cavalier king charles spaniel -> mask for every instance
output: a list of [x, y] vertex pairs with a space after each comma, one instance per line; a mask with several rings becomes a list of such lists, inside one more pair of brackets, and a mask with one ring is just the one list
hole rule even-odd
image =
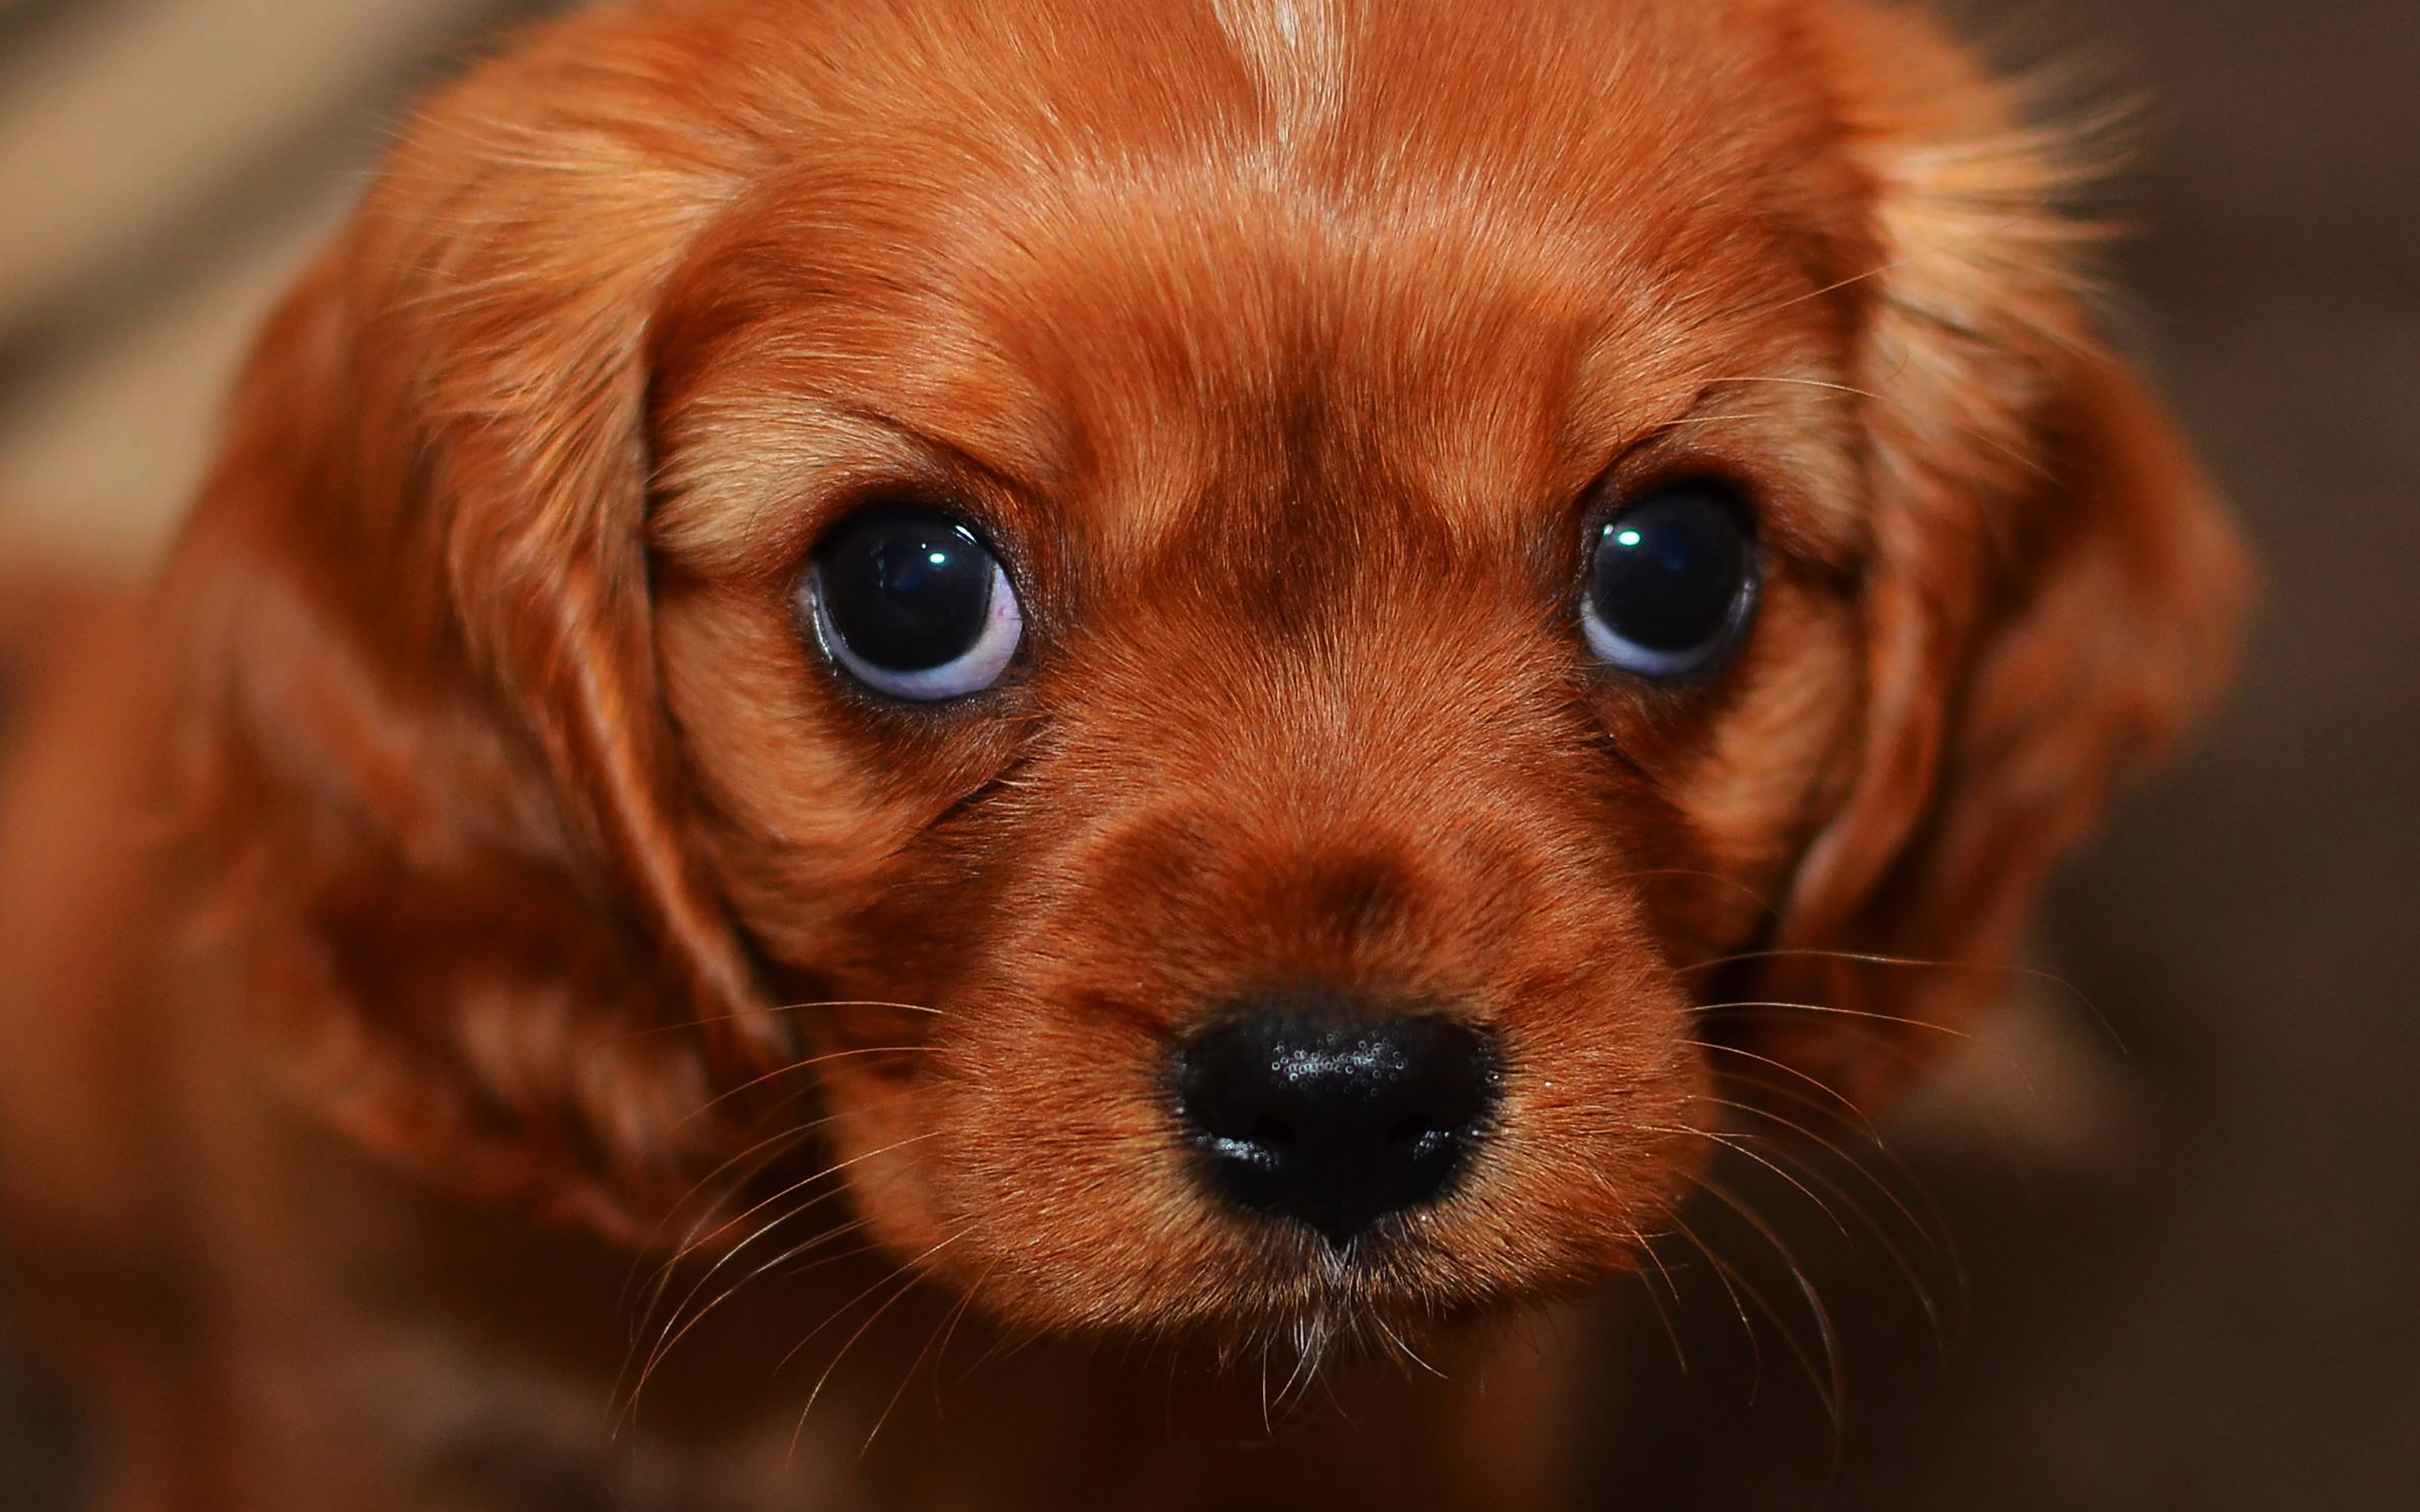
[[[2065, 207], [2085, 154], [1917, 14], [1862, 0], [645, 0], [541, 25], [413, 117], [351, 223], [270, 321], [235, 395], [222, 453], [161, 575], [139, 601], [6, 618], [21, 689], [0, 836], [0, 1197], [25, 1316], [102, 1414], [113, 1509], [1503, 1507], [1559, 1503], [1567, 1386], [1485, 1325], [1649, 1264], [1737, 1107], [1792, 1095], [1871, 1107], [1998, 984], [2044, 876], [2220, 681], [2243, 575], [2231, 529], [2156, 406], [2094, 328], [2093, 229]], [[1261, 1420], [1317, 1380], [1357, 1381], [1347, 1415]]]

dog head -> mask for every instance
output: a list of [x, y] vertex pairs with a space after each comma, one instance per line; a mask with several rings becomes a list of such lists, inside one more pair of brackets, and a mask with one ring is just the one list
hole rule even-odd
[[1709, 1143], [1719, 1084], [1788, 1073], [1868, 1098], [1983, 995], [2044, 874], [2210, 685], [2241, 576], [2229, 532], [2154, 408], [2092, 334], [2058, 150], [1924, 23], [1845, 0], [1366, 6], [1341, 0], [876, 7], [719, 0], [597, 13], [538, 34], [421, 116], [357, 222], [271, 326], [239, 402], [239, 427], [175, 566], [168, 607], [194, 691], [188, 766], [203, 830], [252, 884], [306, 1094], [362, 1136], [465, 1184], [639, 1231], [691, 1177], [770, 1147], [784, 1184], [818, 1169], [894, 1253], [1034, 1326], [1212, 1327], [1447, 1313], [1577, 1286], [1625, 1264], [1668, 1220]]

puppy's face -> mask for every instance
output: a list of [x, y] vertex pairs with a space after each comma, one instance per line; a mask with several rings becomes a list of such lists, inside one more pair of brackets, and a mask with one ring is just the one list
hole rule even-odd
[[1572, 69], [1576, 17], [1304, 15], [1293, 39], [1212, 16], [1071, 25], [1079, 60], [1016, 61], [947, 113], [919, 96], [854, 116], [723, 218], [674, 281], [653, 338], [658, 646], [718, 876], [807, 1041], [855, 1199], [890, 1244], [1046, 1322], [1162, 1323], [1365, 1305], [1441, 1310], [1603, 1273], [1665, 1224], [1709, 1125], [1700, 966], [1753, 941], [1837, 789], [1861, 701], [1854, 573], [1868, 548], [1845, 283], [1869, 267], [1843, 166], [1802, 158], [1814, 81], [1783, 75], [1743, 113], [1715, 64], [1739, 47], [1681, 9], [1595, 23], [1626, 68]]
[[[390, 979], [351, 989], [504, 1109], [510, 1172], [582, 1164], [601, 1192], [694, 1134], [686, 1107], [801, 1067], [814, 1097], [782, 1107], [891, 1249], [1029, 1324], [1235, 1328], [1436, 1315], [1575, 1286], [1625, 1264], [1669, 1220], [1715, 1125], [1716, 1082], [1811, 1076], [1861, 1096], [1897, 1065], [1887, 1026], [1953, 1018], [1990, 979], [1890, 968], [1882, 956], [1990, 964], [2054, 860], [2204, 682], [2236, 575], [2229, 543], [2179, 449], [2086, 329], [2043, 147], [1929, 29], [1840, 3], [821, 7], [731, 1], [577, 22], [432, 113], [378, 205], [271, 337], [240, 442], [198, 533], [316, 540], [304, 500], [353, 489], [392, 578], [363, 585], [359, 644], [400, 705], [458, 659], [500, 729], [382, 775], [417, 806], [603, 876], [640, 950], [571, 973], [593, 905], [528, 927], [531, 949], [437, 1004], [399, 1005]], [[352, 918], [351, 934], [428, 928], [378, 960], [464, 960], [437, 859], [427, 909]], [[707, 1052], [641, 1062], [623, 1026], [668, 1000], [697, 1002]], [[349, 389], [358, 398], [319, 448], [290, 445], [297, 408]], [[549, 1034], [508, 1026], [517, 993], [550, 1004]], [[563, 980], [597, 1004], [586, 1037], [560, 1007]], [[400, 1100], [375, 1131], [428, 1129], [422, 1103]], [[288, 519], [258, 476], [301, 468]], [[336, 368], [280, 389], [296, 351]], [[565, 1075], [566, 1041], [613, 1076]], [[422, 563], [431, 609], [394, 592]]]

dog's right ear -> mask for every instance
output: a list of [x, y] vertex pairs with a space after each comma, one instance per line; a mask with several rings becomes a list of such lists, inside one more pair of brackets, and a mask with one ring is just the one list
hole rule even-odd
[[643, 528], [649, 477], [644, 339], [658, 290], [731, 193], [745, 141], [688, 83], [716, 73], [710, 39], [609, 14], [564, 23], [455, 87], [414, 124], [351, 225], [271, 320], [235, 398], [230, 439], [173, 559], [160, 612], [178, 671], [184, 818], [240, 901], [238, 935], [275, 987], [262, 1002], [302, 1005], [287, 1025], [310, 1100], [354, 1134], [452, 1181], [627, 1227], [709, 1130], [687, 1121], [713, 1082], [779, 1059], [783, 1041], [690, 837], [675, 743], [658, 697]]

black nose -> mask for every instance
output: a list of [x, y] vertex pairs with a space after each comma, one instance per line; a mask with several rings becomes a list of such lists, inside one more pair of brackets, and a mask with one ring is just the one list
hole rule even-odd
[[1340, 1248], [1387, 1214], [1430, 1204], [1441, 1196], [1481, 1136], [1497, 1100], [1496, 1058], [1490, 1040], [1450, 1019], [1431, 1015], [1356, 1020], [1314, 1003], [1292, 1002], [1216, 1025], [1179, 1048], [1175, 1085], [1183, 1118], [1205, 1156], [1209, 1180], [1226, 1198], [1248, 1210], [1301, 1222]]

